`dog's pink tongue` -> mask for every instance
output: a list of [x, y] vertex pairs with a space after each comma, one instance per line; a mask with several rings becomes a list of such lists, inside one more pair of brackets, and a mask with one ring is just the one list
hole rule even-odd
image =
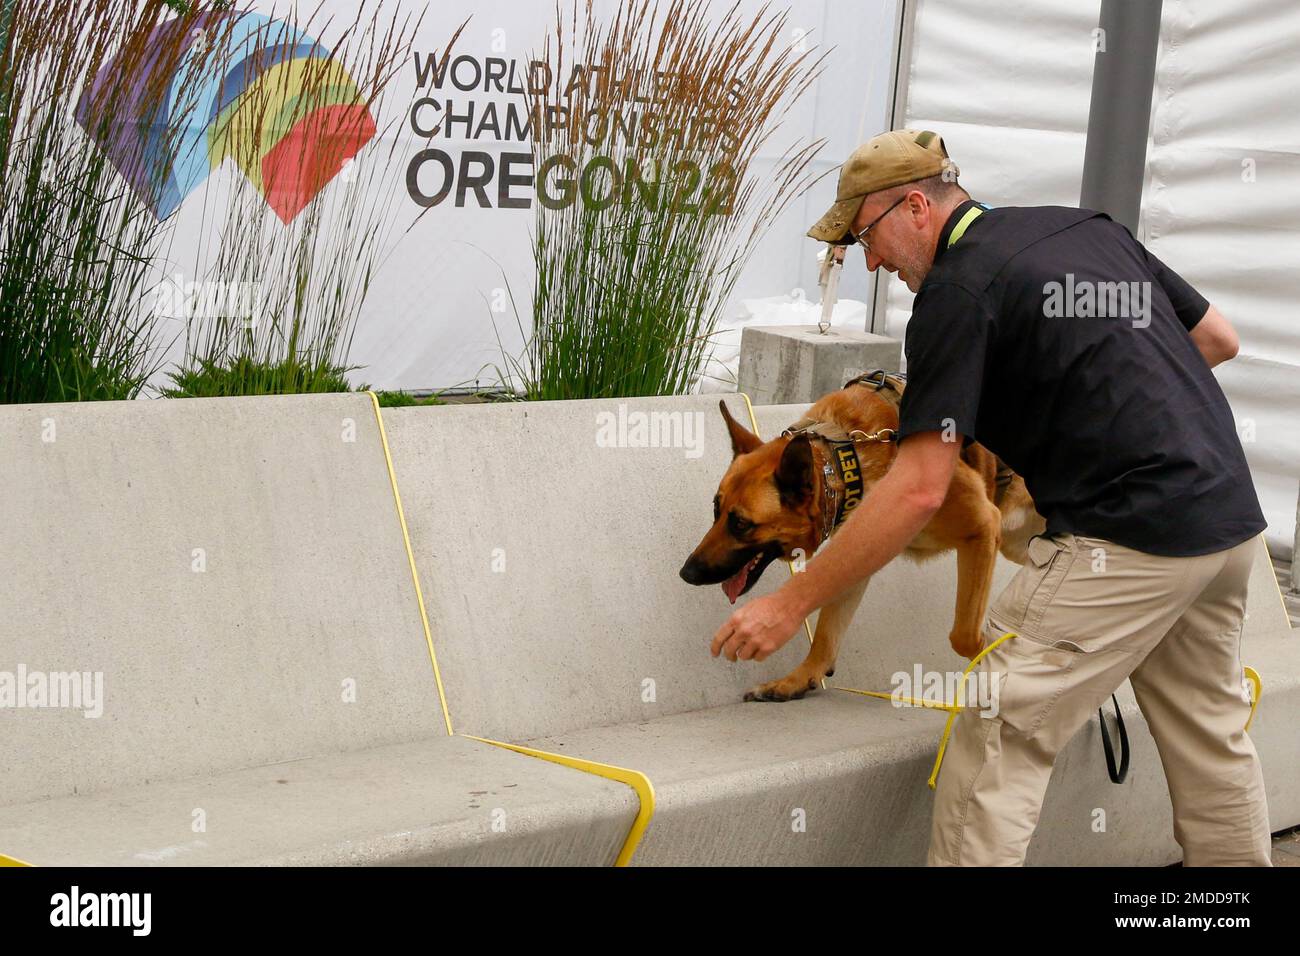
[[730, 603], [734, 605], [737, 597], [743, 589], [746, 583], [749, 564], [747, 563], [734, 575], [721, 584], [722, 588], [729, 599]]

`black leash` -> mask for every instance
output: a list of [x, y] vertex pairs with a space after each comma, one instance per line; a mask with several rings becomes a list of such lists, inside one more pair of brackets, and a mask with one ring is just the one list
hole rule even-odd
[[1116, 769], [1113, 746], [1105, 721], [1104, 708], [1099, 708], [1098, 712], [1104, 751], [1109, 777], [1112, 783], [1118, 784], [1124, 782], [1129, 766], [1130, 758], [1129, 743], [1125, 726], [1117, 699], [1112, 693], [1112, 701], [1114, 705], [1121, 753], [1120, 766]]

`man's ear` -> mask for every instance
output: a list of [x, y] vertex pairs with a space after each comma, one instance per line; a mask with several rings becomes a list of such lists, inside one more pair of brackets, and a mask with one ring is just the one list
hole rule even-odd
[[813, 493], [813, 460], [810, 441], [806, 434], [800, 434], [790, 439], [784, 450], [774, 477], [783, 507], [798, 507], [807, 502]]
[[762, 446], [763, 442], [754, 434], [743, 427], [733, 419], [727, 407], [725, 400], [720, 400], [719, 405], [730, 435], [733, 451], [733, 458], [741, 454], [750, 452], [757, 448]]

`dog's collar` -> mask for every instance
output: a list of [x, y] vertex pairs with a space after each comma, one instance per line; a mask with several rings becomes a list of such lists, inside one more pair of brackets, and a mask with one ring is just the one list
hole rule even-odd
[[[825, 460], [821, 465], [824, 494], [821, 540], [825, 541], [863, 498], [863, 480], [856, 445], [871, 442], [891, 443], [897, 441], [897, 430], [886, 428], [870, 433], [857, 429], [847, 432], [833, 424], [806, 417], [783, 430], [782, 436], [793, 437], [804, 434], [825, 444]], [[894, 392], [893, 400], [896, 404], [905, 386], [905, 376], [899, 373], [889, 373], [882, 369], [877, 369], [845, 382], [845, 388], [858, 384], [872, 387], [877, 392], [887, 388]], [[831, 478], [833, 469], [837, 471], [844, 490], [842, 497], [833, 490]]]
[[[838, 499], [835, 503], [833, 521], [823, 536], [823, 542], [834, 529], [840, 526], [847, 517], [861, 502], [863, 495], [863, 478], [854, 440], [839, 442], [826, 442], [828, 454], [838, 473], [843, 486], [843, 495], [836, 495], [831, 491], [831, 496]], [[830, 463], [823, 463], [823, 479], [829, 491]]]
[[[893, 440], [894, 429], [883, 429], [870, 435], [858, 430], [851, 431], [849, 439], [833, 440], [818, 432], [814, 423], [795, 430], [787, 429], [782, 435], [804, 434], [822, 444], [824, 459], [820, 464], [824, 497], [820, 537], [823, 543], [860, 503], [863, 497], [864, 483], [856, 445], [868, 441], [888, 442]], [[837, 473], [843, 489], [842, 494], [836, 491], [831, 478]]]

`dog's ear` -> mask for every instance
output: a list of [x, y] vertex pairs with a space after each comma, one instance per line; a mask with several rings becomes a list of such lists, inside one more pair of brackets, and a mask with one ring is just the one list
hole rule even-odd
[[725, 400], [720, 400], [719, 405], [730, 435], [733, 451], [733, 458], [741, 454], [750, 452], [757, 448], [761, 447], [763, 443], [759, 437], [746, 429], [733, 419], [727, 407]]
[[800, 434], [790, 439], [784, 450], [779, 464], [774, 476], [782, 505], [786, 507], [796, 507], [805, 503], [813, 493], [813, 472], [814, 464], [810, 442], [806, 434]]

